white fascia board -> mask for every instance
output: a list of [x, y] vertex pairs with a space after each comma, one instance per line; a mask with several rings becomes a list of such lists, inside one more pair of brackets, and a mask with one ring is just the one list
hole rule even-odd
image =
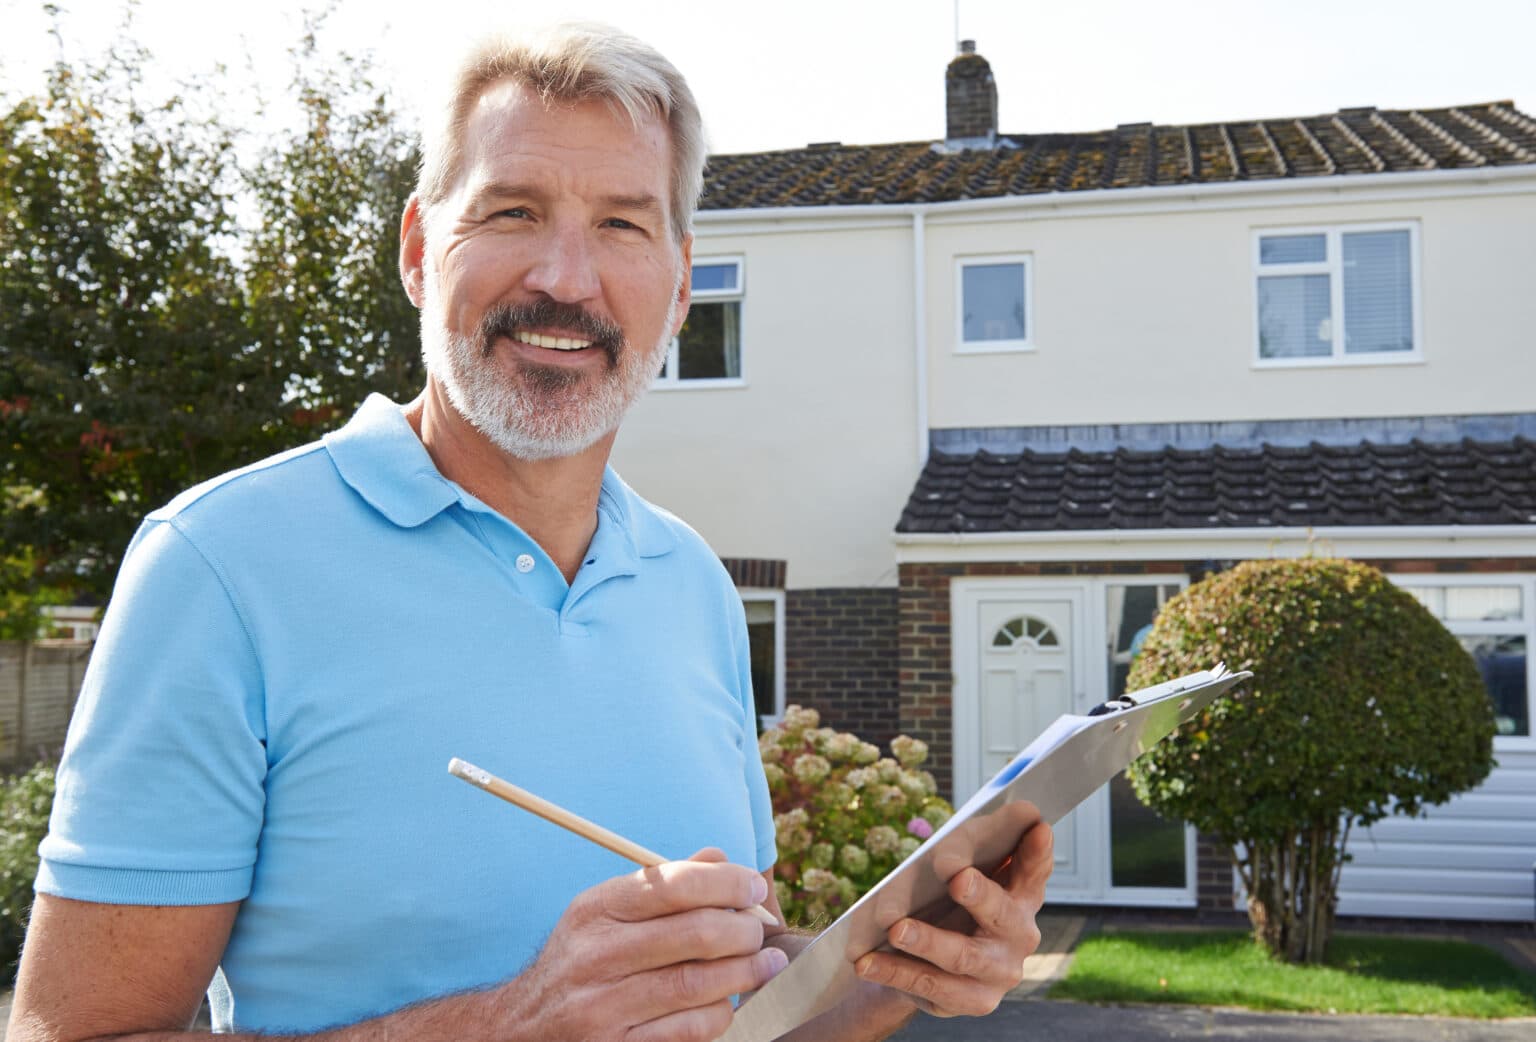
[[1109, 530], [1013, 533], [948, 533], [895, 534], [893, 538], [897, 563], [960, 563], [1017, 560], [1032, 561], [1223, 560], [1285, 558], [1313, 555], [1382, 559], [1435, 558], [1536, 557], [1536, 525], [1499, 526], [1376, 526], [1372, 527]]
[[1389, 202], [1476, 195], [1536, 193], [1536, 163], [1513, 166], [1481, 167], [1430, 171], [1312, 177], [1042, 193], [916, 204], [884, 204], [749, 208], [695, 212], [694, 223], [702, 231], [736, 234], [823, 230], [857, 225], [880, 227], [909, 222], [913, 213], [921, 213], [934, 223], [963, 222], [997, 210], [1056, 216], [1103, 215], [1325, 205], [1347, 199], [1350, 203]]

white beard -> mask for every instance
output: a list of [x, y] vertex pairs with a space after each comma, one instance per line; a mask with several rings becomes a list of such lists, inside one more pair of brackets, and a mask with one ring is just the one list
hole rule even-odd
[[595, 375], [520, 364], [516, 378], [510, 378], [471, 338], [448, 330], [433, 271], [425, 272], [421, 328], [422, 352], [425, 368], [446, 390], [452, 406], [477, 430], [510, 456], [528, 461], [575, 456], [618, 428], [624, 415], [658, 374], [672, 337], [681, 280], [671, 295], [661, 338], [648, 352], [636, 350], [626, 342], [619, 350], [617, 364]]

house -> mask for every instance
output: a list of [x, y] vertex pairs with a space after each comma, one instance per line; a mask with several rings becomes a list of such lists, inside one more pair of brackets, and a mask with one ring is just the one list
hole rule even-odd
[[[946, 72], [948, 125], [945, 140], [881, 145], [814, 144], [782, 152], [712, 157], [694, 251], [694, 308], [656, 387], [625, 424], [614, 459], [631, 484], [698, 526], [737, 577], [752, 628], [760, 710], [770, 720], [789, 701], [817, 706], [828, 723], [883, 741], [900, 730], [928, 741], [939, 779], [958, 799], [1059, 712], [1083, 709], [1119, 692], [1137, 633], [1179, 588], [1239, 559], [1324, 551], [1373, 562], [1410, 589], [1480, 658], [1499, 717], [1498, 767], [1483, 786], [1418, 820], [1389, 819], [1353, 836], [1340, 913], [1504, 921], [1531, 919], [1536, 848], [1536, 763], [1531, 646], [1536, 640], [1536, 120], [1506, 100], [1425, 110], [1347, 109], [1331, 114], [1190, 126], [1135, 124], [1083, 134], [1001, 134], [991, 67], [965, 44]], [[1059, 826], [1052, 899], [1092, 905], [1232, 908], [1226, 856], [1184, 827], [1152, 817], [1118, 781]]]

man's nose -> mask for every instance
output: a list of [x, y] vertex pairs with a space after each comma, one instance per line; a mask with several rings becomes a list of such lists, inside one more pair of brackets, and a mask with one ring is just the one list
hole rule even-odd
[[600, 294], [600, 282], [593, 246], [587, 229], [574, 222], [562, 222], [551, 226], [525, 279], [525, 288], [562, 302], [574, 303], [592, 299]]

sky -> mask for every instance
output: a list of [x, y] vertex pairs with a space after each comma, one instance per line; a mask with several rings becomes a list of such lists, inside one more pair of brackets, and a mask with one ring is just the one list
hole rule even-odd
[[[418, 113], [459, 45], [479, 27], [536, 24], [568, 18], [608, 22], [642, 37], [667, 55], [687, 76], [702, 107], [714, 152], [760, 151], [826, 141], [869, 143], [937, 139], [944, 134], [943, 72], [959, 38], [970, 38], [991, 64], [999, 93], [1000, 131], [1018, 133], [1102, 129], [1135, 122], [1186, 123], [1309, 115], [1355, 106], [1428, 107], [1511, 99], [1526, 113], [1536, 113], [1536, 0], [957, 0], [541, 0], [335, 0], [323, 39], [326, 47], [371, 53], [406, 113]], [[134, 35], [148, 46], [166, 83], [206, 74], [218, 64], [251, 72], [274, 93], [287, 81], [286, 51], [301, 34], [304, 10], [319, 7], [322, 0], [139, 0]], [[57, 51], [40, 0], [0, 0], [0, 92], [36, 90]], [[57, 0], [70, 53], [83, 56], [101, 48], [121, 23], [122, 0]]]

